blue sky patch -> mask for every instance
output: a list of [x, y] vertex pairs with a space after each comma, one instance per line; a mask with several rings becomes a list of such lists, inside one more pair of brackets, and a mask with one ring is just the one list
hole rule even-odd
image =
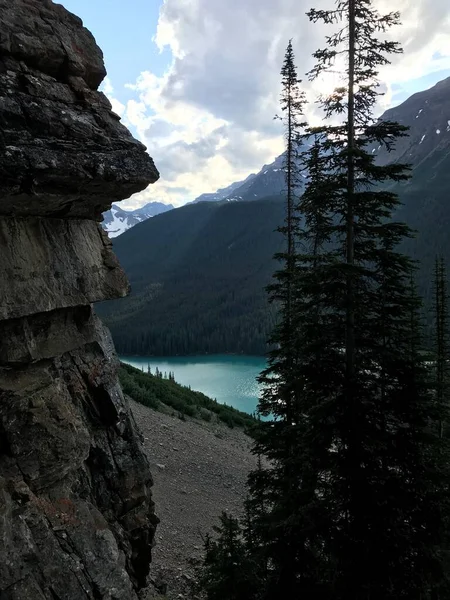
[[151, 70], [155, 75], [160, 76], [164, 73], [171, 60], [170, 52], [166, 50], [161, 53], [152, 39], [156, 31], [161, 0], [60, 0], [60, 3], [83, 20], [84, 24], [93, 34], [98, 44], [103, 49], [108, 76], [116, 90], [120, 92], [119, 98], [122, 102], [127, 97], [123, 86], [127, 83], [134, 83], [141, 72]]

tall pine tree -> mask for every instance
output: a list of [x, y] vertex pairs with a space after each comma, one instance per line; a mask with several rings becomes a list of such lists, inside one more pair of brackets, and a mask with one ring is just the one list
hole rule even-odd
[[[250, 476], [251, 498], [246, 505], [254, 507], [254, 535], [259, 544], [259, 557], [266, 566], [270, 560], [273, 581], [280, 594], [279, 580], [290, 580], [295, 577], [298, 557], [295, 550], [297, 546], [296, 535], [289, 523], [295, 504], [295, 492], [297, 488], [295, 427], [298, 420], [298, 400], [296, 390], [296, 373], [298, 342], [295, 332], [297, 249], [296, 244], [299, 220], [296, 208], [300, 194], [301, 182], [300, 146], [304, 125], [302, 116], [305, 99], [297, 74], [291, 40], [287, 48], [281, 72], [282, 80], [281, 106], [285, 135], [286, 220], [283, 226], [278, 229], [285, 237], [285, 251], [275, 256], [282, 265], [274, 276], [274, 283], [269, 287], [270, 301], [277, 303], [279, 319], [270, 341], [273, 348], [268, 358], [268, 367], [261, 375], [259, 380], [264, 386], [259, 408], [261, 414], [270, 414], [274, 419], [269, 426], [258, 427], [259, 446], [264, 453], [271, 445], [271, 454], [266, 454], [273, 462], [273, 469], [260, 468]], [[267, 505], [271, 507], [270, 521], [266, 511], [260, 508]]]
[[[326, 124], [306, 130], [301, 160], [308, 173], [306, 188], [293, 212], [293, 255], [281, 255], [283, 264], [270, 291], [280, 310], [280, 320], [272, 340], [277, 345], [261, 378], [264, 389], [258, 410], [270, 419], [259, 421], [254, 450], [268, 459], [249, 479], [250, 498], [247, 502], [247, 529], [252, 535], [244, 537], [245, 564], [258, 564], [259, 579], [253, 581], [249, 597], [271, 600], [285, 599], [358, 600], [444, 600], [450, 596], [445, 570], [448, 511], [450, 454], [447, 441], [439, 435], [439, 423], [446, 420], [446, 408], [433, 395], [424, 361], [420, 353], [419, 302], [411, 287], [412, 262], [398, 251], [398, 244], [411, 233], [404, 224], [392, 221], [392, 213], [399, 203], [391, 184], [408, 177], [406, 166], [398, 164], [383, 166], [376, 163], [374, 150], [381, 145], [391, 148], [406, 129], [395, 123], [374, 120], [373, 111], [378, 95], [377, 70], [388, 62], [389, 54], [401, 51], [396, 43], [386, 40], [387, 29], [398, 22], [397, 14], [378, 15], [370, 0], [338, 0], [335, 11], [310, 10], [309, 19], [339, 26], [337, 32], [327, 38], [328, 47], [315, 53], [317, 64], [310, 75], [314, 78], [345, 63], [342, 85], [321, 99]], [[232, 598], [223, 586], [219, 598]], [[214, 581], [220, 581], [221, 572], [215, 573]]]
[[274, 275], [274, 283], [268, 287], [270, 302], [276, 302], [279, 316], [277, 326], [270, 340], [275, 349], [269, 354], [269, 365], [259, 380], [266, 384], [264, 399], [273, 411], [273, 399], [277, 399], [281, 393], [285, 397], [282, 409], [284, 418], [290, 419], [289, 411], [294, 411], [292, 376], [295, 357], [293, 317], [294, 311], [294, 288], [296, 264], [296, 235], [298, 224], [298, 217], [295, 207], [298, 202], [301, 175], [300, 160], [300, 145], [304, 124], [302, 117], [305, 100], [304, 94], [301, 90], [294, 59], [292, 41], [289, 41], [281, 71], [282, 87], [280, 102], [283, 115], [279, 119], [283, 122], [286, 151], [284, 157], [286, 206], [286, 216], [284, 224], [277, 229], [283, 234], [285, 241], [285, 250], [274, 257], [281, 263], [281, 267]]
[[219, 524], [213, 528], [217, 539], [207, 537], [205, 543], [205, 560], [198, 574], [198, 578], [193, 590], [204, 593], [209, 600], [257, 600], [261, 583], [259, 579], [258, 567], [254, 562], [249, 550], [250, 545], [246, 544], [241, 525], [238, 520], [229, 515], [222, 513]]
[[[388, 185], [408, 177], [405, 165], [379, 166], [373, 154], [379, 144], [391, 148], [406, 129], [396, 123], [376, 121], [372, 113], [379, 94], [377, 70], [388, 62], [389, 54], [401, 51], [396, 43], [386, 40], [385, 31], [399, 20], [397, 14], [379, 15], [368, 0], [339, 0], [334, 11], [311, 10], [309, 19], [337, 25], [338, 31], [327, 38], [327, 47], [314, 53], [318, 63], [311, 73], [312, 79], [345, 62], [342, 85], [320, 100], [325, 119], [341, 123], [308, 129], [306, 141], [315, 141], [302, 157], [309, 171], [308, 185], [298, 207], [304, 221], [296, 236], [302, 252], [296, 258], [290, 349], [294, 348], [294, 368], [288, 380], [290, 394], [286, 394], [281, 370], [274, 381], [263, 377], [266, 390], [260, 405], [261, 413], [275, 417], [273, 422], [262, 422], [256, 449], [269, 458], [273, 469], [265, 478], [272, 499], [264, 523], [269, 574], [266, 598], [318, 597], [331, 599], [432, 598], [444, 579], [441, 556], [448, 488], [448, 449], [440, 442], [436, 426], [443, 412], [430, 393], [425, 366], [419, 353], [418, 302], [410, 288], [411, 261], [399, 253], [398, 244], [411, 233], [405, 225], [390, 220], [399, 201]], [[280, 336], [277, 356], [284, 356], [287, 347]]]
[[[447, 278], [445, 262], [443, 257], [436, 257], [434, 279], [434, 306], [435, 328], [434, 344], [435, 372], [435, 390], [437, 403], [444, 408], [449, 406], [450, 394], [449, 368], [450, 354], [448, 302], [447, 282]], [[442, 439], [445, 433], [445, 424], [441, 419], [439, 422], [439, 435]]]

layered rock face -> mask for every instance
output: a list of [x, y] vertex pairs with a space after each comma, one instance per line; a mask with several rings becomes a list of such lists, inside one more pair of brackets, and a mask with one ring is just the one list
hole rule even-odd
[[152, 480], [136, 429], [117, 380], [117, 360], [110, 337], [93, 312], [92, 302], [125, 296], [129, 285], [97, 220], [114, 202], [141, 190], [158, 178], [158, 172], [144, 148], [121, 124], [106, 97], [96, 90], [105, 75], [101, 51], [80, 20], [50, 0], [0, 0], [0, 596], [2, 600], [29, 600], [133, 599], [146, 582], [156, 521], [150, 490]]

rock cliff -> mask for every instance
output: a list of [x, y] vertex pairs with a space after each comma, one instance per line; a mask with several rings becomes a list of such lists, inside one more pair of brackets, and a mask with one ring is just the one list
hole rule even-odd
[[110, 241], [97, 222], [114, 201], [122, 200], [157, 180], [158, 173], [144, 146], [134, 139], [112, 111], [108, 99], [97, 89], [105, 75], [102, 53], [81, 20], [50, 0], [0, 0], [0, 596], [2, 600], [29, 600], [133, 599], [146, 583], [156, 522], [150, 490], [152, 479], [132, 417], [117, 380], [117, 361], [110, 336], [93, 313], [92, 302], [125, 296], [129, 285], [112, 251]]

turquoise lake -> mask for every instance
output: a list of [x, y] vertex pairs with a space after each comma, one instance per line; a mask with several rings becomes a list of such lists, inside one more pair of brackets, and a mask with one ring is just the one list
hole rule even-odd
[[263, 357], [253, 356], [210, 355], [208, 356], [157, 357], [140, 357], [120, 356], [122, 361], [145, 371], [149, 364], [153, 374], [157, 366], [161, 372], [174, 372], [175, 380], [179, 383], [200, 391], [221, 403], [225, 403], [250, 414], [255, 411], [258, 400], [259, 388], [256, 378], [266, 365]]

